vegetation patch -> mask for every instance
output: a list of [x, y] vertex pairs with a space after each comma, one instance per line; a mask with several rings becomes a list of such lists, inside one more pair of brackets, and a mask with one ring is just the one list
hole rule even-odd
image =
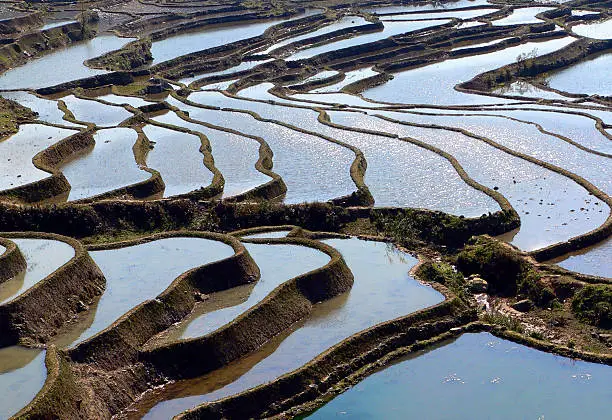
[[555, 297], [554, 292], [541, 282], [541, 276], [532, 266], [521, 252], [508, 245], [487, 236], [482, 236], [474, 239], [470, 244], [457, 255], [457, 268], [465, 274], [480, 274], [489, 284], [489, 292], [503, 296], [524, 296], [530, 299], [538, 306], [549, 306]]
[[454, 293], [458, 297], [464, 299], [467, 297], [466, 286], [466, 282], [462, 274], [458, 272], [449, 264], [442, 262], [435, 262], [429, 261], [420, 265], [416, 273], [418, 278], [432, 282], [438, 283], [444, 285]]
[[20, 124], [34, 121], [38, 115], [38, 114], [14, 101], [0, 97], [0, 140], [4, 139], [4, 138], [16, 133]]
[[580, 319], [584, 322], [603, 328], [608, 329], [612, 328], [612, 287], [604, 285], [587, 285], [577, 293], [572, 302], [572, 310], [576, 315]]
[[152, 41], [148, 38], [144, 38], [129, 43], [122, 48], [87, 61], [87, 65], [91, 67], [115, 71], [130, 70], [142, 66], [148, 62], [152, 61], [153, 57], [151, 51]]

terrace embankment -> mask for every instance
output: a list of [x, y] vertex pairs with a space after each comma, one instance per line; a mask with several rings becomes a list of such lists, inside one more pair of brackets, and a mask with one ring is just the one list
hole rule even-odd
[[510, 83], [518, 78], [534, 78], [551, 71], [567, 67], [587, 58], [612, 49], [612, 40], [580, 39], [557, 51], [545, 55], [532, 57], [528, 55], [519, 58], [516, 62], [491, 71], [480, 74], [469, 81], [462, 83], [456, 87], [457, 90], [469, 93], [490, 93], [493, 89], [498, 88], [500, 84]]
[[66, 162], [93, 148], [95, 144], [93, 137], [93, 130], [85, 130], [80, 132], [59, 141], [43, 151], [34, 156], [33, 160], [34, 166], [42, 170], [51, 174], [51, 176], [25, 185], [0, 192], [0, 198], [9, 201], [20, 203], [35, 203], [51, 199], [65, 194], [70, 190], [70, 186], [66, 178], [60, 171], [61, 165]]
[[[69, 384], [67, 393], [51, 396], [57, 402], [51, 406], [40, 402], [45, 400], [44, 390], [22, 413], [34, 413], [38, 416], [90, 416], [111, 415], [126, 407], [137, 396], [148, 389], [171, 378], [190, 377], [224, 365], [252, 351], [291, 325], [294, 320], [307, 316], [312, 305], [347, 291], [352, 285], [353, 277], [340, 254], [329, 246], [305, 239], [278, 239], [279, 243], [289, 243], [312, 247], [331, 255], [331, 261], [325, 266], [289, 280], [277, 288], [266, 298], [249, 311], [215, 332], [201, 338], [179, 342], [149, 350], [141, 347], [152, 335], [188, 314], [196, 300], [195, 296], [220, 290], [253, 280], [252, 273], [245, 277], [244, 262], [235, 257], [184, 273], [154, 301], [150, 301], [138, 306], [100, 334], [74, 348], [55, 355], [55, 362], [67, 368], [59, 376], [49, 375], [47, 392], [53, 394], [53, 384], [61, 379]], [[248, 255], [237, 239], [225, 236], [225, 240], [240, 248], [243, 255]], [[211, 272], [195, 280], [193, 272], [207, 268]], [[231, 259], [240, 273], [228, 270], [227, 265]], [[192, 233], [191, 235], [211, 235], [220, 239], [222, 235]], [[211, 358], [201, 358], [202, 351]], [[108, 246], [120, 246], [120, 242]]]
[[151, 52], [152, 41], [148, 38], [143, 38], [129, 43], [121, 49], [113, 51], [93, 59], [88, 60], [85, 64], [90, 67], [99, 69], [117, 71], [124, 71], [134, 69], [142, 66], [149, 62], [153, 59]]
[[29, 33], [21, 36], [9, 44], [0, 46], [0, 73], [16, 66], [23, 64], [31, 57], [36, 57], [47, 53], [55, 49], [61, 48], [73, 43], [92, 38], [96, 34], [88, 26], [84, 27], [79, 21], [61, 26], [39, 31]]
[[32, 122], [36, 119], [37, 115], [36, 113], [12, 100], [8, 100], [0, 96], [0, 141], [13, 134], [17, 133], [19, 125], [28, 122]]
[[26, 269], [26, 263], [24, 257], [15, 243], [7, 239], [0, 237], [0, 245], [4, 248], [2, 254], [0, 254], [0, 283], [12, 278]]
[[57, 333], [63, 325], [85, 309], [93, 300], [97, 296], [101, 294], [105, 286], [105, 278], [91, 258], [81, 243], [71, 238], [53, 234], [26, 232], [12, 232], [0, 234], [4, 238], [23, 238], [46, 239], [64, 242], [74, 248], [75, 255], [68, 262], [26, 291], [7, 303], [0, 305], [0, 322], [3, 332], [0, 342], [0, 346], [14, 345], [19, 342], [32, 345], [46, 342]]
[[[295, 224], [314, 231], [339, 231], [350, 227], [354, 221], [363, 220], [384, 227], [384, 231], [400, 240], [409, 236], [416, 240], [454, 246], [466, 241], [473, 234], [487, 234], [498, 235], [518, 227], [519, 220], [512, 212], [502, 211], [472, 219], [449, 215], [441, 212], [417, 209], [383, 208], [347, 208], [325, 203], [286, 205], [267, 202], [260, 203], [204, 202], [198, 203], [185, 199], [170, 199], [148, 202], [108, 201], [86, 204], [68, 204], [40, 207], [24, 207], [7, 204], [0, 205], [0, 226], [6, 230], [23, 230], [48, 231], [80, 238], [121, 236], [154, 230], [190, 229], [225, 232], [259, 226]], [[432, 230], [432, 224], [438, 227]]]
[[475, 315], [464, 303], [443, 286], [435, 286], [438, 290], [443, 292], [448, 297], [446, 301], [432, 307], [390, 321], [384, 322], [351, 336], [332, 347], [298, 369], [284, 375], [274, 381], [217, 401], [204, 404], [180, 415], [184, 418], [192, 418], [224, 416], [230, 418], [265, 417], [277, 415], [296, 406], [315, 400], [340, 383], [346, 384], [346, 378], [366, 369], [378, 367], [387, 354], [402, 346], [407, 346], [440, 334], [474, 319]]

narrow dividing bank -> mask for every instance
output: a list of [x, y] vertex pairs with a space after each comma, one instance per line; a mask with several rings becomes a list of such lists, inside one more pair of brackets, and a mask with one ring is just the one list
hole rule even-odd
[[393, 36], [415, 31], [444, 24], [450, 22], [450, 20], [412, 21], [414, 22], [384, 22], [384, 27], [383, 31], [366, 34], [359, 34], [356, 36], [327, 44], [315, 46], [301, 50], [291, 55], [284, 60], [289, 61], [296, 61], [311, 58], [329, 52], [336, 51], [342, 49], [374, 42]]
[[94, 69], [84, 66], [84, 61], [98, 56], [110, 51], [118, 49], [131, 40], [113, 35], [102, 35], [92, 39], [73, 44], [63, 49], [55, 50], [41, 57], [29, 61], [23, 65], [7, 71], [0, 75], [0, 89], [16, 89], [39, 88], [51, 86], [82, 78], [108, 73], [107, 71]]
[[188, 193], [209, 185], [213, 178], [213, 174], [204, 164], [203, 146], [199, 137], [194, 135], [152, 125], [148, 125], [143, 128], [144, 133], [152, 144], [146, 156], [146, 163], [148, 167], [159, 172], [165, 184], [164, 197], [168, 197]]
[[50, 177], [50, 173], [37, 168], [33, 162], [33, 158], [39, 153], [61, 140], [75, 133], [75, 131], [38, 124], [28, 124], [19, 126], [19, 132], [4, 140], [0, 141], [0, 166], [2, 170], [0, 173], [0, 191], [15, 188], [21, 186]]
[[394, 138], [353, 132], [335, 128], [318, 122], [319, 112], [312, 110], [230, 98], [216, 92], [199, 92], [191, 96], [198, 96], [199, 100], [214, 105], [251, 110], [266, 118], [273, 119], [327, 136], [358, 148], [364, 155], [367, 162], [365, 181], [373, 196], [377, 207], [405, 207], [424, 208], [472, 217], [499, 210], [499, 205], [490, 197], [466, 184], [447, 160], [433, 152]]
[[277, 286], [290, 279], [325, 265], [330, 261], [330, 257], [326, 254], [315, 249], [297, 245], [277, 244], [255, 244], [245, 243], [248, 252], [253, 257], [261, 272], [259, 282], [215, 293], [202, 303], [184, 320], [167, 332], [162, 334], [162, 340], [154, 340], [156, 344], [181, 339], [193, 338], [209, 334], [228, 323], [260, 302], [274, 290]]
[[574, 41], [572, 37], [566, 37], [542, 42], [530, 42], [485, 54], [447, 60], [440, 62], [395, 74], [393, 79], [382, 85], [366, 90], [362, 96], [381, 102], [404, 104], [429, 104], [444, 105], [501, 103], [510, 101], [500, 98], [496, 98], [480, 95], [470, 95], [453, 89], [457, 84], [470, 80], [477, 75], [503, 66], [515, 62], [518, 55], [531, 52], [537, 49], [537, 55], [543, 55], [560, 49]]
[[102, 331], [122, 315], [146, 300], [154, 298], [169, 286], [174, 279], [187, 270], [233, 255], [233, 247], [221, 242], [201, 238], [179, 237], [177, 238], [166, 238], [122, 248], [96, 251], [90, 251], [90, 255], [103, 272], [107, 281], [106, 288], [97, 305], [93, 322], [76, 340], [73, 344], [79, 343]]
[[0, 304], [3, 304], [16, 298], [55, 271], [75, 256], [75, 251], [73, 247], [66, 243], [60, 241], [44, 239], [28, 239], [12, 238], [11, 241], [15, 243], [18, 247], [25, 259], [27, 267], [26, 270], [10, 280], [0, 283]]
[[[487, 114], [491, 114], [513, 118], [538, 124], [546, 131], [566, 137], [582, 146], [597, 152], [604, 153], [612, 155], [612, 141], [602, 134], [596, 127], [596, 121], [585, 116], [561, 112], [548, 112], [529, 109], [530, 110], [514, 110], [486, 111]], [[559, 108], [560, 111], [566, 108]], [[562, 125], [558, 122], [562, 120]]]
[[173, 98], [168, 100], [171, 104], [188, 113], [193, 120], [200, 121], [237, 130], [243, 133], [261, 137], [269, 144], [274, 154], [274, 171], [282, 177], [288, 189], [285, 199], [286, 204], [306, 202], [325, 201], [347, 195], [357, 189], [350, 176], [350, 167], [355, 155], [350, 150], [317, 137], [304, 134], [276, 124], [259, 121], [247, 114], [238, 112], [212, 110], [190, 106]]
[[69, 126], [82, 127], [64, 119], [64, 112], [58, 108], [58, 103], [56, 100], [44, 99], [26, 91], [12, 91], [10, 92], [0, 92], [0, 96], [13, 100], [24, 106], [29, 108], [33, 111], [38, 113], [38, 120], [45, 122]]
[[73, 95], [71, 95], [60, 98], [66, 105], [69, 111], [71, 111], [76, 120], [92, 124], [94, 124], [99, 127], [111, 127], [117, 125], [133, 115], [125, 109], [119, 106], [111, 106], [100, 103], [94, 100], [90, 100], [78, 98]]
[[[527, 161], [503, 152], [483, 142], [460, 133], [446, 130], [402, 125], [371, 116], [334, 111], [329, 113], [333, 122], [344, 126], [379, 130], [421, 140], [454, 156], [472, 178], [492, 189], [496, 189], [507, 198], [519, 214], [521, 221], [520, 231], [510, 239], [513, 244], [527, 251], [541, 248], [587, 232], [602, 225], [608, 216], [607, 207], [604, 202], [590, 195], [587, 190], [568, 178]], [[379, 113], [402, 121], [423, 122], [424, 116], [389, 112]], [[589, 212], [580, 210], [589, 208]], [[433, 122], [438, 122], [433, 116]]]
[[130, 128], [115, 128], [98, 131], [94, 135], [95, 147], [89, 152], [59, 168], [68, 180], [71, 186], [68, 200], [71, 201], [93, 197], [123, 187], [143, 181], [150, 178], [151, 174], [139, 168], [136, 162], [133, 149], [138, 137], [136, 131]]
[[393, 118], [415, 122], [461, 128], [494, 141], [499, 144], [506, 147], [560, 167], [584, 178], [608, 194], [612, 194], [612, 159], [602, 156], [595, 155], [580, 149], [558, 138], [541, 132], [535, 126], [504, 118], [495, 119], [495, 123], [491, 123], [491, 117], [474, 115], [444, 115], [428, 116], [393, 113]]
[[612, 278], [612, 264], [610, 264], [610, 259], [612, 255], [612, 238], [608, 238], [602, 242], [591, 247], [586, 248], [579, 251], [564, 255], [558, 258], [546, 262], [556, 264], [565, 269], [579, 273], [603, 277]]
[[276, 49], [301, 41], [327, 34], [339, 30], [360, 25], [364, 25], [368, 23], [363, 17], [357, 16], [349, 15], [314, 31], [308, 32], [304, 34], [287, 38], [274, 44], [262, 52], [262, 54], [273, 54]]
[[537, 418], [600, 418], [608, 409], [612, 367], [557, 356], [498, 338], [488, 333], [470, 333], [453, 340], [413, 354], [373, 374], [311, 414], [308, 418], [323, 419], [337, 417], [402, 419], [407, 418], [470, 418], [491, 415], [498, 419]]
[[283, 21], [294, 20], [318, 13], [315, 9], [292, 17], [292, 19], [271, 19], [246, 23], [229, 24], [221, 26], [217, 25], [210, 27], [205, 27], [191, 32], [187, 32], [158, 41], [153, 42], [151, 49], [153, 60], [151, 65], [155, 65], [162, 62], [195, 52], [220, 46], [263, 34], [265, 30]]
[[259, 151], [260, 145], [253, 139], [222, 131], [208, 128], [202, 125], [185, 121], [173, 112], [169, 112], [163, 115], [153, 118], [153, 120], [162, 123], [186, 128], [204, 134], [209, 140], [214, 158], [215, 166], [223, 175], [225, 181], [223, 197], [228, 197], [248, 191], [271, 180], [271, 178], [256, 169], [255, 165], [259, 158]]
[[212, 401], [238, 393], [276, 378], [301, 366], [323, 351], [353, 334], [377, 324], [441, 302], [444, 297], [431, 288], [418, 282], [408, 275], [408, 271], [417, 263], [417, 259], [398, 250], [391, 244], [354, 239], [331, 239], [324, 242], [340, 251], [355, 277], [354, 285], [349, 292], [314, 306], [311, 316], [307, 320], [297, 323], [291, 330], [279, 335], [256, 352], [227, 366], [195, 380], [178, 382], [146, 395], [122, 415], [128, 418], [136, 418], [146, 414], [145, 418], [170, 418], [184, 410], [205, 402]]
[[346, 86], [364, 79], [380, 74], [379, 72], [375, 71], [371, 68], [362, 68], [357, 70], [349, 71], [344, 73], [344, 78], [342, 81], [335, 84], [318, 88], [311, 91], [311, 92], [316, 93], [334, 92], [338, 92]]

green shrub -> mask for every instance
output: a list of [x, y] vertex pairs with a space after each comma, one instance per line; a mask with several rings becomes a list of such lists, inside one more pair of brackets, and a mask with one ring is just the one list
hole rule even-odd
[[489, 289], [491, 293], [509, 296], [517, 294], [517, 282], [521, 279], [522, 273], [526, 271], [525, 265], [520, 255], [509, 247], [489, 237], [477, 237], [473, 244], [466, 246], [464, 250], [459, 253], [457, 259], [457, 268], [465, 274], [480, 274], [489, 284]]
[[580, 319], [584, 322], [603, 328], [608, 329], [612, 328], [612, 287], [603, 285], [587, 285], [576, 294], [572, 302], [572, 310], [576, 315]]
[[457, 297], [464, 298], [466, 295], [465, 287], [466, 283], [462, 274], [457, 272], [448, 264], [442, 262], [438, 263], [432, 262], [427, 262], [422, 264], [417, 271], [417, 276], [422, 279], [432, 282], [436, 282], [444, 285], [450, 289]]
[[518, 292], [526, 296], [533, 301], [536, 306], [544, 307], [548, 307], [555, 298], [555, 294], [552, 290], [541, 283], [539, 274], [532, 270], [527, 270], [519, 279], [517, 284], [518, 288]]

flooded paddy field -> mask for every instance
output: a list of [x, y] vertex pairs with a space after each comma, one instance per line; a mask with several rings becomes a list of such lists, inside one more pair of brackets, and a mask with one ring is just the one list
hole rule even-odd
[[[295, 326], [251, 356], [210, 375], [183, 383], [178, 383], [168, 388], [169, 394], [154, 397], [167, 399], [151, 407], [151, 401], [144, 400], [138, 404], [138, 408], [150, 406], [146, 418], [167, 418], [197, 404], [235, 394], [268, 381], [296, 369], [324, 350], [359, 331], [381, 322], [389, 320], [439, 302], [442, 296], [434, 290], [418, 283], [405, 273], [417, 262], [415, 258], [396, 250], [384, 243], [371, 242], [354, 239], [340, 239], [324, 241], [341, 252], [355, 276], [355, 283], [349, 293], [316, 305], [309, 319]], [[375, 271], [376, 280], [372, 275]]]
[[[307, 418], [329, 418], [342, 414], [348, 417], [370, 417], [382, 415], [388, 418], [401, 418], [408, 416], [432, 415], [438, 417], [452, 416], [469, 417], [476, 411], [489, 412], [503, 408], [499, 418], [513, 418], [524, 416], [579, 416], [589, 412], [596, 418], [604, 408], [599, 404], [607, 397], [603, 384], [610, 379], [610, 370], [606, 367], [551, 355], [503, 340], [486, 333], [464, 335], [449, 343], [444, 343], [439, 347], [408, 358], [376, 373], [312, 414]], [[570, 401], [579, 395], [585, 404], [584, 408], [578, 408]], [[486, 396], [484, 404], [478, 404], [472, 398], [475, 394]], [[523, 402], [520, 406], [511, 403], [518, 398]]]
[[3, 3], [0, 7], [0, 401], [0, 418], [123, 419], [405, 417], [512, 418], [600, 417], [609, 404], [612, 357], [612, 94], [610, 90], [610, 7], [605, 1], [538, 3], [477, 0], [317, 2], [95, 1], [82, 8], [76, 3]]

